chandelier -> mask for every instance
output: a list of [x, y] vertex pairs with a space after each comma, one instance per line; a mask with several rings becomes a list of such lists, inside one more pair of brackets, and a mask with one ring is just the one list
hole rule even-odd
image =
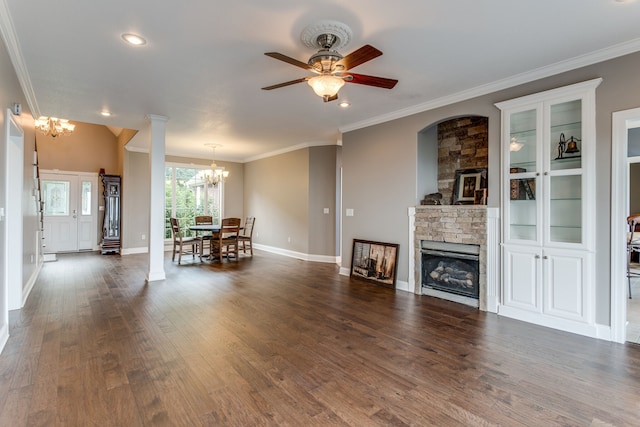
[[35, 128], [45, 135], [51, 135], [51, 137], [56, 138], [57, 136], [70, 134], [75, 130], [75, 125], [69, 123], [67, 119], [60, 119], [55, 117], [51, 117], [41, 116], [35, 122]]
[[224, 167], [218, 166], [215, 162], [215, 150], [218, 145], [212, 144], [204, 144], [207, 146], [211, 147], [213, 152], [213, 158], [210, 169], [212, 169], [205, 174], [206, 183], [216, 187], [219, 182], [225, 182], [227, 177], [229, 176], [229, 171], [226, 171]]

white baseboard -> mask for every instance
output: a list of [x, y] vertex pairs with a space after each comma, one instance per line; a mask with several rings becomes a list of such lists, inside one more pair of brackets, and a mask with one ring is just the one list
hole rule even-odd
[[263, 251], [277, 254], [307, 261], [327, 263], [331, 263], [336, 264], [338, 257], [334, 256], [317, 255], [311, 254], [307, 254], [269, 246], [254, 243], [255, 248]]
[[137, 254], [148, 253], [148, 247], [140, 247], [136, 248], [122, 248], [121, 251], [121, 255], [128, 255]]
[[57, 257], [56, 253], [47, 253], [43, 254], [43, 261], [46, 262], [52, 262], [57, 261]]
[[33, 272], [26, 284], [26, 286], [23, 290], [21, 305], [21, 309], [24, 306], [30, 293], [34, 286], [41, 271], [42, 263], [38, 262]]
[[[402, 281], [396, 280], [396, 285], [395, 289], [398, 290], [408, 292], [413, 292], [409, 289], [409, 285], [408, 281]], [[349, 268], [341, 267], [340, 266], [339, 273], [341, 275], [346, 276], [350, 276], [351, 272]]]
[[9, 331], [8, 324], [5, 324], [0, 330], [0, 353], [2, 353], [7, 342], [9, 337]]

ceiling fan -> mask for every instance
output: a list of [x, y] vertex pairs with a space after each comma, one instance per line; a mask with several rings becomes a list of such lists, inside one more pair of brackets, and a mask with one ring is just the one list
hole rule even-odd
[[348, 42], [351, 36], [351, 30], [344, 24], [334, 21], [323, 21], [315, 25], [307, 27], [303, 32], [301, 37], [306, 46], [320, 48], [317, 52], [305, 63], [277, 52], [267, 52], [266, 55], [312, 72], [316, 74], [298, 79], [261, 88], [265, 90], [271, 90], [307, 81], [317, 95], [321, 96], [325, 102], [332, 101], [338, 98], [338, 91], [346, 82], [360, 84], [382, 88], [391, 89], [397, 84], [398, 80], [386, 78], [353, 73], [350, 70], [381, 55], [381, 51], [370, 45], [366, 45], [343, 57], [337, 50], [337, 47], [344, 47]]

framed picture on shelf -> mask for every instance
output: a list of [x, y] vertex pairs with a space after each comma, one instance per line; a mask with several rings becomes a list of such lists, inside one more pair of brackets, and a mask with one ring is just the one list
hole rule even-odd
[[487, 185], [487, 168], [479, 168], [477, 169], [464, 169], [456, 170], [455, 175], [453, 198], [453, 204], [475, 204], [475, 190], [486, 189]]
[[474, 205], [486, 205], [487, 203], [487, 190], [488, 189], [485, 188], [481, 189], [475, 190], [474, 197]]
[[350, 277], [363, 280], [376, 284], [392, 288], [395, 288], [399, 244], [378, 242], [365, 240], [354, 239], [353, 245]]

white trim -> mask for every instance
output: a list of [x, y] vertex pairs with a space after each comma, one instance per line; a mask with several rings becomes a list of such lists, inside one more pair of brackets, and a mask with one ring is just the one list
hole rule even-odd
[[[312, 147], [327, 146], [342, 146], [342, 142], [340, 138], [336, 142], [325, 141], [307, 142], [277, 150], [239, 160], [235, 159], [226, 159], [223, 157], [216, 156], [216, 160], [219, 161], [241, 164], [267, 158], [273, 157], [290, 152]], [[171, 156], [204, 159], [208, 159], [197, 153], [190, 153], [173, 150], [165, 153], [166, 156]], [[126, 145], [125, 147], [126, 151], [149, 154], [149, 149], [145, 147], [139, 147]], [[182, 163], [183, 165], [188, 163]]]
[[627, 160], [629, 164], [640, 163], [640, 156], [634, 156], [630, 157], [627, 157]]
[[[9, 203], [10, 200], [21, 200], [24, 186], [24, 134], [23, 130], [10, 110], [6, 108], [5, 139], [5, 163], [4, 167], [5, 173], [5, 214], [4, 223], [6, 240], [3, 244], [5, 251], [5, 269], [4, 273], [5, 291], [5, 298], [8, 310], [20, 309], [23, 305], [23, 273], [24, 269], [23, 254], [23, 211], [21, 203]], [[5, 315], [5, 323], [8, 323], [8, 311]], [[11, 250], [8, 250], [8, 242], [12, 242]], [[10, 266], [17, 266], [11, 269]]]
[[627, 228], [626, 217], [628, 213], [628, 198], [629, 190], [628, 185], [629, 177], [627, 156], [628, 144], [628, 129], [640, 116], [640, 108], [612, 113], [612, 122], [611, 191], [611, 213], [610, 248], [611, 252], [610, 269], [611, 304], [610, 308], [611, 340], [620, 343], [624, 343], [626, 339], [627, 295], [626, 260], [626, 244], [625, 239]]
[[[396, 283], [395, 290], [413, 293], [412, 289], [409, 282], [405, 281], [396, 280]], [[350, 277], [351, 273], [350, 268], [342, 267], [340, 267], [339, 271], [339, 275]]]
[[6, 47], [21, 87], [32, 115], [35, 119], [41, 116], [35, 94], [21, 49], [20, 44], [15, 29], [10, 12], [5, 0], [0, 0], [0, 33], [5, 42]]
[[554, 329], [581, 335], [593, 338], [599, 338], [600, 326], [595, 324], [584, 323], [556, 317], [541, 316], [536, 312], [528, 312], [525, 310], [515, 309], [506, 305], [501, 305], [499, 314], [502, 316]]
[[337, 264], [337, 256], [331, 256], [319, 255], [307, 254], [298, 252], [270, 246], [254, 243], [253, 244], [256, 249], [263, 250], [263, 251], [281, 255], [289, 257], [307, 261], [327, 263]]
[[[148, 253], [148, 247], [140, 247], [136, 248], [133, 248], [121, 249], [121, 255], [126, 255], [141, 254]], [[172, 248], [168, 249], [172, 251]], [[165, 246], [165, 251], [167, 250]]]
[[500, 232], [500, 209], [496, 207], [487, 207], [487, 229], [486, 246], [486, 275], [485, 297], [486, 309], [488, 312], [497, 313], [500, 299]]
[[407, 284], [408, 288], [415, 294], [421, 294], [420, 283], [416, 283], [415, 276], [416, 276], [415, 263], [416, 252], [415, 249], [415, 217], [416, 211], [415, 207], [408, 207], [409, 225], [409, 232], [408, 249], [409, 253], [408, 262], [408, 279]]
[[36, 267], [33, 272], [26, 284], [25, 288], [23, 289], [22, 302], [22, 306], [24, 306], [36, 282], [41, 270], [42, 263], [37, 263]]
[[95, 172], [88, 172], [70, 171], [66, 171], [55, 169], [40, 169], [40, 174], [51, 174], [68, 175], [72, 175], [80, 177], [85, 177], [85, 176], [93, 178], [98, 178], [99, 174]]
[[339, 131], [343, 133], [363, 128], [423, 112], [499, 91], [582, 67], [611, 59], [635, 52], [640, 50], [640, 38], [639, 38], [593, 52], [555, 63], [548, 66], [542, 67], [484, 85], [479, 86], [397, 111], [340, 127]]
[[9, 328], [7, 323], [5, 323], [0, 330], [0, 353], [2, 353], [7, 342], [9, 337]]

